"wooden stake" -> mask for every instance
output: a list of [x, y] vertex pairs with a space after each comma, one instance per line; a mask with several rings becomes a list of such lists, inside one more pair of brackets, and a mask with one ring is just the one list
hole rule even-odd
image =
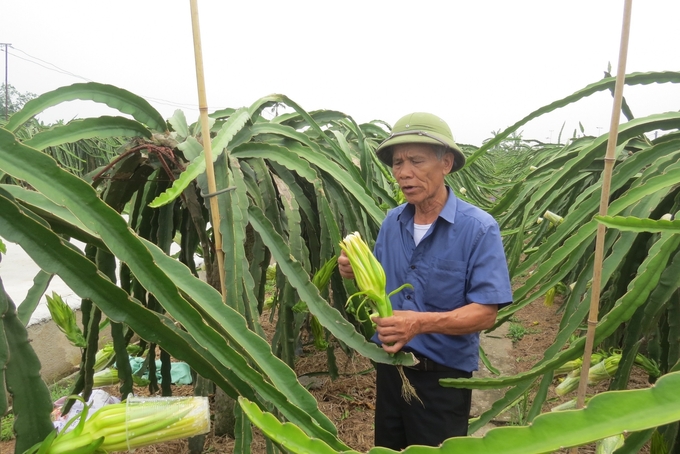
[[[605, 157], [599, 213], [602, 217], [607, 215], [609, 201], [612, 172], [615, 160], [615, 153], [618, 136], [618, 129], [620, 118], [626, 67], [631, 18], [632, 0], [626, 0], [624, 6], [623, 22], [615, 87], [608, 143]], [[604, 225], [599, 223], [597, 229], [596, 244], [590, 308], [588, 319], [588, 326], [581, 373], [578, 391], [576, 408], [583, 408], [587, 386], [588, 372], [590, 366], [596, 328], [598, 321], [601, 279], [604, 250], [604, 242], [606, 229]], [[573, 448], [572, 453], [576, 453], [578, 448]]]
[[[209, 194], [213, 194], [217, 191], [213, 163], [206, 92], [204, 76], [202, 52], [201, 38], [199, 22], [197, 0], [190, 0], [194, 46], [195, 62], [200, 114], [201, 129], [206, 167], [206, 171]], [[220, 221], [219, 208], [217, 199], [214, 195], [209, 197], [212, 224], [215, 241], [215, 247], [218, 260], [218, 264], [221, 292], [223, 300], [226, 304], [226, 296], [224, 261], [224, 253], [222, 247], [222, 239], [220, 231]]]

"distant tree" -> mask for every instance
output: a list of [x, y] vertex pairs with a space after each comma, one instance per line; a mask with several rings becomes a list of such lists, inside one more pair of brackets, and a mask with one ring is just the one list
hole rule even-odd
[[[36, 94], [29, 92], [20, 93], [13, 85], [9, 84], [7, 94], [9, 95], [7, 105], [8, 109], [7, 110], [8, 116], [19, 110], [29, 101], [37, 96]], [[0, 89], [0, 115], [4, 121], [5, 118], [5, 107], [6, 97], [5, 84], [3, 83]]]

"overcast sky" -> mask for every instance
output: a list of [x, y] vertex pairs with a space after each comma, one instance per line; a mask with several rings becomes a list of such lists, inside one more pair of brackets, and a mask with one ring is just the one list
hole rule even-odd
[[[429, 111], [443, 117], [450, 125], [458, 142], [479, 145], [494, 132], [505, 128], [532, 111], [601, 79], [609, 61], [616, 70], [624, 0], [406, 1], [229, 1], [199, 0], [199, 6], [209, 109], [241, 107], [271, 93], [284, 93], [307, 110], [337, 109], [362, 122], [379, 119], [392, 123], [410, 111]], [[11, 43], [8, 68], [9, 82], [22, 92], [41, 93], [86, 79], [122, 87], [148, 99], [167, 119], [177, 107], [183, 109], [190, 120], [198, 117], [195, 73], [189, 2], [176, 0], [63, 1], [1, 0], [0, 42]], [[641, 71], [680, 70], [680, 0], [637, 0], [634, 4], [627, 72]], [[580, 120], [589, 135], [608, 130], [612, 102], [610, 94], [600, 94], [524, 126], [524, 138], [554, 139], [566, 120], [564, 136], [570, 136]], [[636, 116], [680, 109], [680, 85], [625, 88], [624, 94]], [[86, 102], [75, 102], [48, 111], [40, 117], [45, 122], [109, 113]]]

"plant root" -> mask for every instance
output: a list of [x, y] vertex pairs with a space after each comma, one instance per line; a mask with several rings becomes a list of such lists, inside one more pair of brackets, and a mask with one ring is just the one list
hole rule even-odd
[[418, 396], [415, 389], [410, 382], [406, 376], [402, 365], [397, 365], [397, 369], [402, 381], [402, 386], [401, 393], [402, 397], [406, 402], [410, 404], [412, 399], [415, 398], [424, 406], [423, 402]]

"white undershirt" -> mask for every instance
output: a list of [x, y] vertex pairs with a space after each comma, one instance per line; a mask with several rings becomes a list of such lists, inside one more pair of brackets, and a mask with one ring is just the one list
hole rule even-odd
[[427, 232], [431, 226], [433, 224], [425, 224], [427, 225], [418, 224], [414, 223], [414, 240], [416, 247]]

